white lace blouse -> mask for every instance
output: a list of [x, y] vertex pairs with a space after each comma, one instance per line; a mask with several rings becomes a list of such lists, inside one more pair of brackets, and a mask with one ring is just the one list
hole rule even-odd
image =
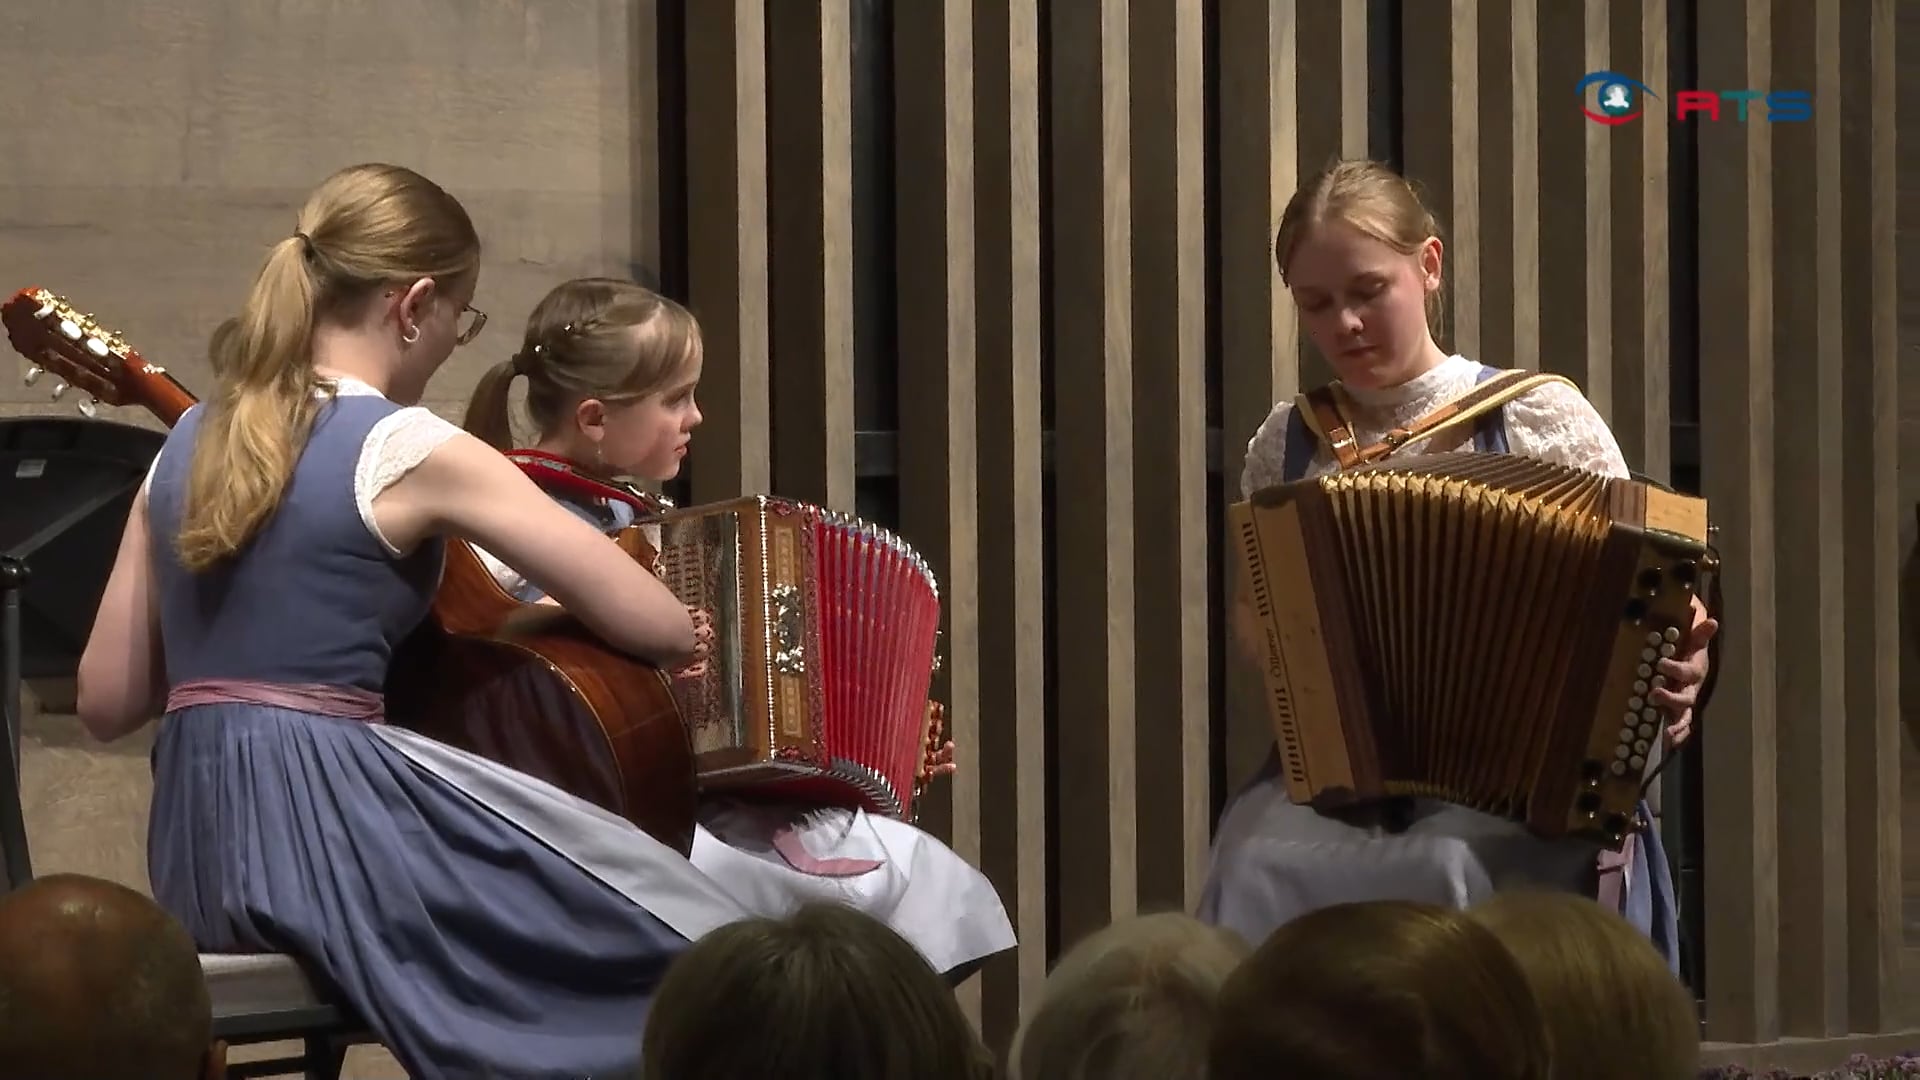
[[[1503, 408], [1509, 451], [1545, 461], [1622, 478], [1630, 474], [1612, 431], [1582, 394], [1562, 383], [1552, 383], [1519, 396]], [[1377, 444], [1386, 432], [1420, 418], [1475, 387], [1480, 364], [1456, 354], [1429, 371], [1400, 386], [1380, 390], [1346, 389], [1353, 403], [1350, 416], [1359, 446]], [[1241, 483], [1243, 498], [1258, 489], [1280, 483], [1284, 475], [1287, 423], [1294, 403], [1285, 401], [1278, 403], [1250, 440]], [[1304, 475], [1309, 478], [1333, 471], [1337, 465], [1329, 449], [1320, 444]], [[1427, 452], [1426, 440], [1410, 443], [1401, 454]]]

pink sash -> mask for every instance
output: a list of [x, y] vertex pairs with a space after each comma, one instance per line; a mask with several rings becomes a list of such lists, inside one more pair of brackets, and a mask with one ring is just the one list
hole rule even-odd
[[384, 722], [384, 695], [358, 688], [318, 684], [292, 684], [236, 679], [191, 679], [170, 689], [165, 708], [168, 713], [195, 705], [226, 703], [247, 703], [374, 723]]

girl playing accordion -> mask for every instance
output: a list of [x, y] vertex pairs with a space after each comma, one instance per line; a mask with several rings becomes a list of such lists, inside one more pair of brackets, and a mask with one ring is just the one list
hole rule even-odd
[[[1504, 887], [1527, 886], [1585, 892], [1617, 905], [1677, 965], [1674, 893], [1656, 830], [1641, 828], [1618, 857], [1582, 840], [1538, 838], [1517, 822], [1433, 799], [1394, 800], [1335, 815], [1290, 802], [1276, 760], [1230, 801], [1219, 829], [1199, 914], [1258, 943], [1277, 927], [1312, 909], [1350, 901], [1402, 899], [1465, 907]], [[1335, 370], [1354, 444], [1367, 447], [1468, 393], [1497, 371], [1437, 346], [1432, 325], [1442, 287], [1443, 248], [1435, 220], [1405, 179], [1373, 161], [1344, 161], [1309, 181], [1290, 201], [1275, 239], [1278, 268], [1295, 301], [1302, 329]], [[1531, 389], [1484, 416], [1470, 438], [1473, 451], [1522, 455], [1617, 477], [1630, 475], [1616, 440], [1590, 403], [1564, 382]], [[1278, 404], [1248, 443], [1242, 496], [1273, 485], [1318, 476], [1340, 467], [1337, 456], [1289, 401]], [[1693, 705], [1706, 671], [1706, 645], [1718, 625], [1695, 600], [1693, 633], [1673, 659], [1660, 661], [1669, 686], [1652, 692], [1651, 702], [1670, 717], [1665, 740], [1673, 746], [1689, 734]], [[1248, 647], [1257, 640], [1244, 580], [1236, 607], [1236, 635]], [[1438, 446], [1416, 440], [1399, 449], [1403, 455], [1465, 448], [1443, 434]]]
[[[469, 406], [465, 427], [501, 450], [511, 447], [508, 389], [517, 376], [527, 381], [527, 408], [538, 434], [534, 447], [514, 454], [542, 488], [561, 505], [611, 535], [647, 511], [649, 496], [612, 479], [624, 476], [660, 482], [677, 476], [701, 414], [694, 400], [703, 360], [699, 325], [685, 308], [630, 281], [584, 277], [557, 285], [530, 314], [521, 351], [483, 375]], [[957, 980], [987, 957], [1015, 944], [1010, 922], [990, 881], [939, 840], [906, 822], [849, 809], [704, 798], [691, 856], [694, 865], [756, 916], [783, 917], [805, 899], [847, 903], [886, 923], [916, 946], [936, 969]], [[552, 602], [521, 575], [484, 551], [478, 552], [503, 588], [525, 602]], [[929, 756], [928, 769], [936, 774], [953, 771], [951, 742]]]

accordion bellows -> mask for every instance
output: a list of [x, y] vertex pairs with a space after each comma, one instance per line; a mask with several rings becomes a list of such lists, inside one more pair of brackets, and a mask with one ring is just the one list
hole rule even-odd
[[1656, 660], [1677, 654], [1691, 627], [1691, 600], [1714, 569], [1704, 500], [1649, 485], [1515, 456], [1457, 452], [1394, 460], [1266, 489], [1230, 509], [1230, 524], [1242, 551], [1266, 660], [1265, 679], [1284, 780], [1292, 801], [1328, 807], [1398, 795], [1434, 797], [1518, 820], [1542, 837], [1579, 836], [1617, 850], [1622, 846], [1666, 721], [1647, 695], [1665, 682]]
[[715, 644], [704, 675], [673, 679], [674, 693], [689, 731], [701, 787], [825, 806], [859, 807], [895, 818], [910, 818], [927, 742], [940, 610], [937, 583], [928, 565], [896, 535], [854, 518], [791, 500], [756, 496], [667, 512], [659, 517], [661, 577], [683, 602], [711, 614]]

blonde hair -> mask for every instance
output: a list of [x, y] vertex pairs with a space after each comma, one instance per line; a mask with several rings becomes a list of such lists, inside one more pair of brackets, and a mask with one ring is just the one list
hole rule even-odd
[[462, 425], [471, 433], [502, 451], [512, 446], [509, 388], [515, 374], [528, 377], [527, 408], [531, 422], [542, 436], [551, 435], [569, 419], [573, 407], [582, 400], [636, 400], [666, 389], [689, 370], [702, 352], [699, 324], [683, 306], [631, 281], [600, 277], [569, 280], [552, 289], [530, 313], [521, 350], [483, 374], [472, 396]]
[[1208, 1032], [1212, 1026], [1214, 1003], [1223, 983], [1250, 950], [1242, 938], [1181, 913], [1161, 913], [1118, 922], [1085, 939], [1062, 959], [1048, 978], [1037, 1007], [1016, 1035], [1009, 1058], [1015, 1080], [1206, 1080]]
[[295, 231], [271, 248], [238, 316], [223, 323], [211, 337], [209, 355], [217, 383], [196, 436], [176, 550], [188, 570], [206, 570], [237, 553], [277, 509], [320, 407], [322, 385], [311, 364], [314, 327], [325, 316], [344, 311], [383, 283], [432, 277], [444, 290], [477, 271], [480, 243], [468, 214], [456, 199], [421, 175], [397, 165], [359, 164], [334, 173], [311, 194], [298, 215]]
[[1519, 965], [1489, 930], [1457, 911], [1424, 904], [1394, 901], [1341, 905], [1317, 910], [1287, 923], [1268, 938], [1227, 981], [1218, 1000], [1210, 1052], [1211, 1080], [1263, 1080], [1271, 1076], [1311, 1076], [1325, 1080], [1368, 1080], [1387, 1076], [1451, 1080], [1548, 1080], [1551, 1067], [1549, 1047], [1536, 1002]]
[[1693, 1000], [1649, 941], [1624, 919], [1589, 898], [1568, 893], [1517, 892], [1500, 894], [1470, 910], [1471, 917], [1491, 930], [1517, 960], [1540, 1005], [1555, 1060], [1555, 1080], [1595, 1080], [1628, 1075], [1647, 1080], [1689, 1080], [1699, 1072], [1699, 1027]]
[[[1275, 260], [1284, 284], [1287, 280], [1291, 259], [1310, 226], [1329, 222], [1341, 223], [1408, 256], [1416, 256], [1429, 239], [1441, 236], [1440, 224], [1411, 183], [1383, 163], [1364, 159], [1338, 160], [1307, 181], [1289, 200], [1275, 237]], [[1427, 293], [1425, 303], [1430, 329], [1438, 336], [1444, 315], [1444, 279], [1441, 287]]]
[[643, 1080], [757, 1080], [779, 1076], [818, 1076], [846, 1080], [988, 1080], [994, 1064], [945, 983], [912, 946], [874, 918], [837, 904], [808, 904], [784, 919], [757, 918], [730, 923], [704, 936], [674, 962], [659, 987], [642, 1039]]

